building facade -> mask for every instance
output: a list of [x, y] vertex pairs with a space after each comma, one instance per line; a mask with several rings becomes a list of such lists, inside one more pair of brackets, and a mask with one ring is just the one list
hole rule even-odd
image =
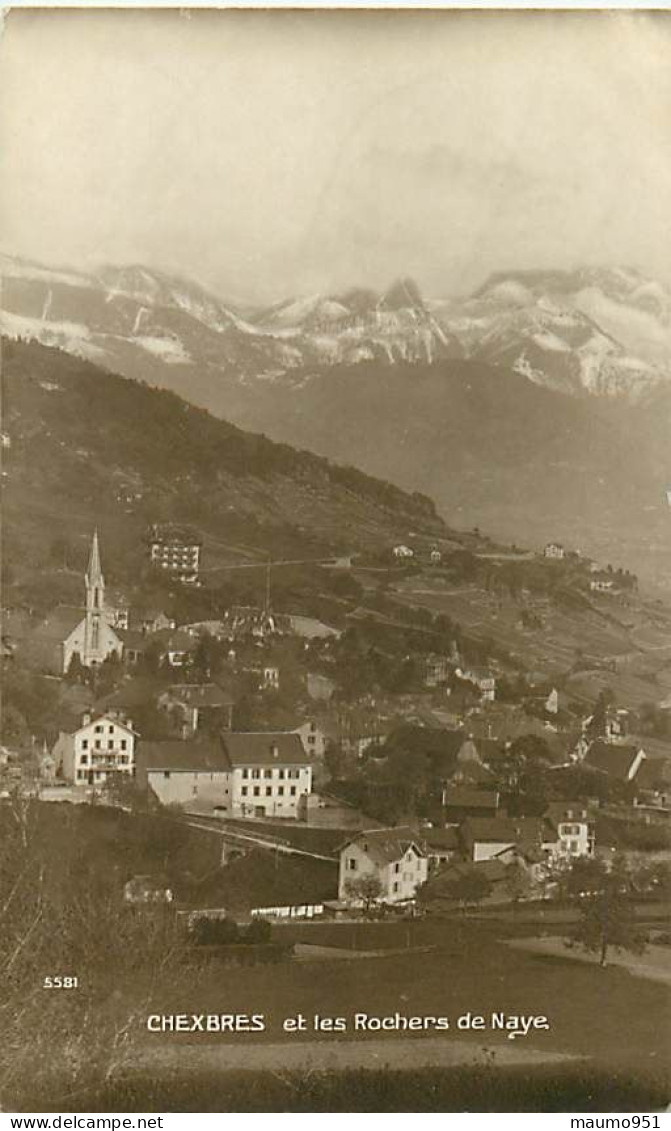
[[380, 890], [379, 901], [390, 903], [406, 902], [414, 898], [419, 886], [426, 881], [428, 873], [428, 860], [412, 830], [399, 827], [365, 830], [347, 842], [340, 850], [338, 899], [342, 902], [357, 905], [363, 901], [356, 891], [357, 881], [369, 876], [376, 877]]
[[52, 753], [58, 772], [63, 779], [76, 786], [103, 786], [113, 775], [122, 774], [132, 778], [135, 767], [135, 745], [136, 735], [131, 725], [110, 714], [96, 716], [84, 715], [80, 729], [72, 733], [61, 732], [54, 746]]
[[201, 559], [202, 539], [192, 528], [173, 524], [154, 524], [150, 529], [148, 535], [149, 556], [152, 564], [158, 568], [168, 571], [184, 582], [194, 583], [198, 581]]
[[291, 819], [298, 819], [300, 798], [312, 792], [312, 763], [298, 734], [283, 732], [257, 732], [253, 733], [231, 733], [221, 737], [230, 765], [230, 815], [236, 817], [257, 817]]
[[141, 742], [138, 753], [138, 782], [148, 785], [162, 804], [175, 804], [213, 811], [236, 818], [298, 819], [300, 800], [312, 790], [312, 767], [298, 735], [286, 732], [224, 733], [210, 739], [170, 740]]

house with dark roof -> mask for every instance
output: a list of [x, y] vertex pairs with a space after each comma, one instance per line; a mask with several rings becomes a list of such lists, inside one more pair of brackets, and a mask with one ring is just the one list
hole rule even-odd
[[162, 629], [151, 634], [150, 643], [155, 647], [161, 663], [167, 664], [174, 668], [182, 668], [188, 665], [192, 653], [196, 651], [199, 641], [195, 635], [180, 629]]
[[142, 740], [138, 745], [136, 757], [136, 777], [139, 785], [147, 787], [163, 805], [177, 805], [190, 808], [213, 810], [216, 806], [227, 810], [230, 800], [230, 763], [219, 739], [194, 739], [190, 740]]
[[230, 812], [233, 817], [272, 817], [296, 819], [299, 814], [299, 799], [312, 791], [313, 760], [307, 752], [297, 732], [233, 732], [222, 735], [221, 740], [230, 764]]
[[610, 742], [599, 739], [592, 742], [585, 756], [583, 763], [586, 767], [609, 775], [624, 783], [633, 782], [646, 757], [645, 751], [637, 744], [631, 744], [619, 742]]
[[430, 871], [443, 866], [447, 863], [461, 858], [462, 848], [458, 827], [454, 824], [446, 827], [430, 828], [423, 828], [421, 833], [422, 845], [427, 857]]
[[481, 789], [458, 785], [450, 785], [443, 790], [442, 801], [444, 819], [446, 823], [458, 823], [468, 817], [495, 817], [499, 807], [499, 792], [494, 789]]
[[668, 812], [671, 808], [671, 759], [667, 756], [657, 756], [653, 754], [645, 759], [637, 773], [635, 782], [636, 794], [634, 801], [635, 806], [640, 809], [650, 809], [660, 812]]
[[221, 733], [215, 738], [205, 739], [143, 741], [137, 750], [138, 780], [149, 787], [163, 804], [176, 804], [202, 809], [218, 809], [224, 814], [238, 818], [267, 818], [298, 819], [300, 798], [312, 790], [312, 760], [305, 750], [298, 734], [285, 732]]
[[413, 899], [420, 885], [424, 883], [428, 874], [428, 859], [417, 833], [409, 827], [365, 829], [347, 842], [340, 849], [338, 899], [355, 907], [362, 904], [363, 898], [356, 890], [356, 882], [370, 876], [375, 877], [380, 885], [379, 903], [402, 903]]
[[489, 883], [490, 892], [483, 902], [488, 903], [506, 902], [511, 900], [507, 887], [511, 864], [501, 859], [492, 858], [476, 862], [465, 862], [454, 858], [430, 876], [421, 893], [420, 899], [422, 906], [433, 913], [452, 912], [458, 907], [459, 901], [455, 895], [454, 886], [463, 878], [476, 876], [481, 877]]
[[487, 817], [476, 817], [468, 818], [460, 825], [460, 833], [465, 854], [469, 860], [476, 862], [493, 858], [510, 849], [527, 850], [532, 848], [541, 850], [547, 838], [546, 822], [541, 818], [531, 817], [509, 817], [497, 816], [493, 818]]
[[227, 691], [214, 682], [193, 684], [175, 684], [167, 688], [158, 698], [158, 705], [160, 709], [177, 714], [181, 720], [186, 734], [194, 734], [202, 728], [227, 730], [231, 730], [234, 700]]

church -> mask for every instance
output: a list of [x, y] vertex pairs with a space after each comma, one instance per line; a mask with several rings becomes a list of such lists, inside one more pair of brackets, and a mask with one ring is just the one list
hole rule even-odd
[[85, 578], [85, 607], [58, 606], [34, 632], [30, 641], [32, 658], [40, 663], [41, 667], [60, 675], [66, 674], [76, 654], [84, 667], [92, 667], [102, 663], [108, 656], [115, 655], [121, 660], [123, 652], [123, 643], [110, 624], [112, 612], [105, 607], [105, 583], [101, 566], [98, 533], [94, 531]]

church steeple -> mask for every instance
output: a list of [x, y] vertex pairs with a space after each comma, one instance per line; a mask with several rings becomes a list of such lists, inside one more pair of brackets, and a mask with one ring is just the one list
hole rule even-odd
[[85, 576], [86, 592], [86, 601], [87, 611], [101, 611], [104, 607], [104, 594], [105, 584], [101, 567], [97, 528], [93, 535], [87, 571]]

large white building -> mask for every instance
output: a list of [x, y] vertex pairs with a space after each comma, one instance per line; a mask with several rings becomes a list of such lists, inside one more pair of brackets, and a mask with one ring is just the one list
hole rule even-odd
[[259, 817], [297, 820], [300, 798], [312, 791], [312, 760], [305, 750], [298, 734], [285, 732], [221, 733], [218, 738], [206, 740], [142, 742], [138, 754], [139, 780], [148, 785], [162, 804], [176, 804], [204, 809], [217, 809], [230, 816], [240, 818]]
[[136, 735], [130, 724], [111, 714], [92, 716], [87, 714], [83, 716], [81, 728], [72, 733], [61, 732], [52, 751], [57, 771], [63, 779], [77, 786], [102, 786], [108, 781], [111, 775], [119, 773], [133, 777], [135, 765], [135, 743]]
[[398, 827], [362, 831], [346, 843], [340, 851], [338, 897], [340, 901], [356, 905], [362, 901], [356, 894], [356, 881], [372, 875], [378, 879], [380, 890], [379, 901], [390, 903], [404, 902], [413, 899], [419, 886], [426, 881], [428, 873], [428, 859], [411, 828]]
[[150, 561], [154, 566], [168, 571], [185, 582], [196, 583], [198, 580], [202, 542], [200, 536], [190, 527], [173, 524], [163, 524], [157, 523], [150, 528], [148, 539]]

